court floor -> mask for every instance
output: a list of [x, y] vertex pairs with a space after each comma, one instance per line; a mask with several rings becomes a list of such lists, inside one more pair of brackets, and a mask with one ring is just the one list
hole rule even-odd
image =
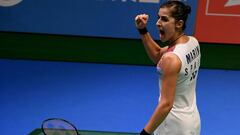
[[[16, 60], [0, 59], [0, 112], [1, 134], [6, 135], [26, 135], [40, 127], [43, 120], [50, 117], [60, 117], [69, 120], [80, 130], [95, 131], [120, 132], [137, 133], [142, 129], [156, 106], [158, 99], [158, 75], [155, 67], [151, 66], [121, 65], [89, 63], [57, 62], [45, 61]], [[202, 131], [201, 135], [236, 135], [240, 134], [239, 128], [240, 114], [240, 71], [226, 70], [200, 69], [197, 87], [197, 99], [202, 122]]]

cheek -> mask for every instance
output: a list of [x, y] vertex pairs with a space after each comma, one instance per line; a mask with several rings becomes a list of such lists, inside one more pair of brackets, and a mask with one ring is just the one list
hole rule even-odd
[[175, 30], [175, 26], [170, 24], [171, 25], [166, 25], [165, 29], [166, 33], [168, 36], [172, 36], [176, 31]]
[[171, 31], [175, 31], [175, 25], [174, 25], [170, 23], [171, 24], [166, 24], [165, 26], [166, 30]]
[[168, 35], [172, 33], [173, 33], [173, 31], [172, 26], [168, 25], [166, 25], [163, 27], [163, 31], [164, 30], [166, 35]]

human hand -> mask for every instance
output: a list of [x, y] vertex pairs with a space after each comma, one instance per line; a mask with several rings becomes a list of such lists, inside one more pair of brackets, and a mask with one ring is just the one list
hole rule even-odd
[[135, 24], [137, 28], [138, 29], [142, 29], [146, 28], [147, 22], [149, 18], [149, 15], [145, 14], [139, 14], [141, 15], [137, 15], [135, 18]]

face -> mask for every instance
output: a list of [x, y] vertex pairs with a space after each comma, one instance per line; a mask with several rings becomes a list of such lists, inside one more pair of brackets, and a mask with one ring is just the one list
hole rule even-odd
[[175, 32], [176, 34], [176, 25], [175, 20], [172, 16], [171, 18], [171, 10], [168, 8], [160, 8], [159, 11], [158, 16], [158, 20], [156, 24], [157, 28], [158, 28], [161, 41], [165, 42], [169, 40], [172, 40], [174, 37]]

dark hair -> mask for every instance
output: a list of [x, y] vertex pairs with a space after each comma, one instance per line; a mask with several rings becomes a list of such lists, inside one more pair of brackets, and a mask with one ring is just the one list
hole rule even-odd
[[186, 6], [183, 2], [175, 0], [171, 0], [169, 1], [168, 1], [164, 3], [159, 7], [162, 8], [166, 8], [164, 7], [171, 8], [172, 10], [171, 15], [174, 19], [175, 18], [176, 21], [183, 20], [184, 22], [183, 26], [183, 30], [185, 30], [186, 26], [186, 22], [188, 17], [188, 14], [192, 13], [191, 12], [191, 7], [187, 5]]

